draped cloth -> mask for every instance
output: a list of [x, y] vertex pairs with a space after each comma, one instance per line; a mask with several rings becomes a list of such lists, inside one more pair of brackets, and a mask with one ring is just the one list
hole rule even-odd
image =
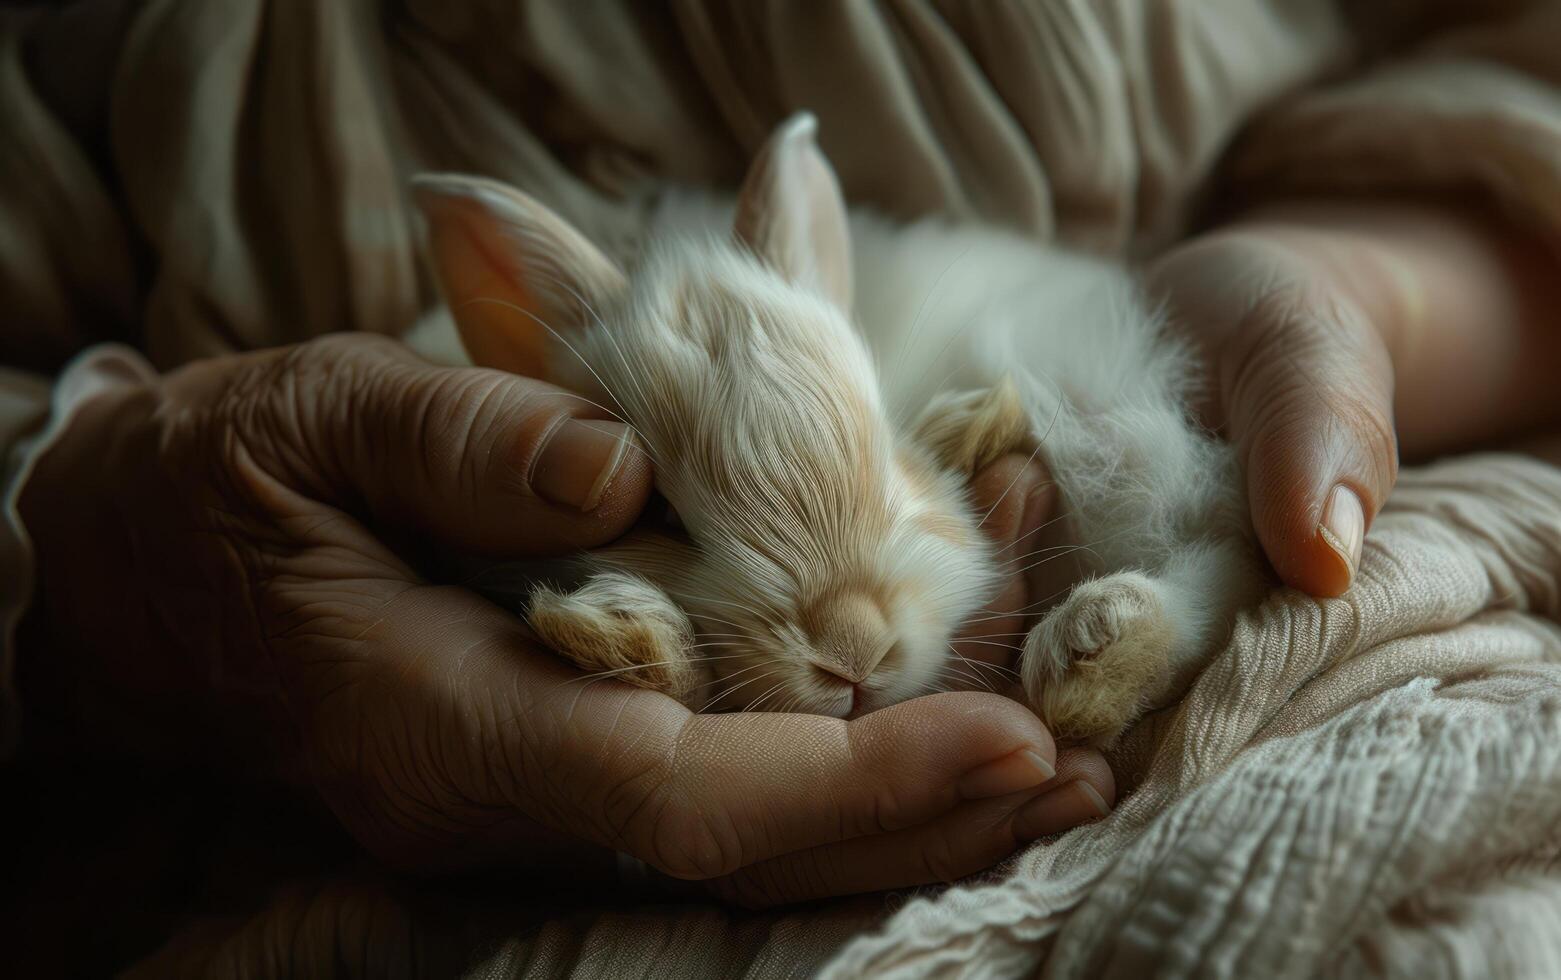
[[[844, 4], [497, 0], [84, 0], [60, 7], [0, 10], [0, 536], [0, 692], [9, 692], [11, 633], [31, 590], [31, 552], [14, 504], [32, 462], [77, 403], [99, 388], [76, 367], [51, 393], [51, 375], [102, 340], [132, 345], [159, 371], [196, 358], [352, 329], [399, 335], [435, 300], [405, 182], [420, 169], [457, 170], [504, 178], [549, 203], [609, 249], [631, 247], [649, 190], [666, 180], [730, 186], [774, 123], [798, 108], [818, 114], [822, 144], [852, 201], [902, 216], [944, 211], [1130, 261], [1156, 253], [1234, 203], [1306, 192], [1445, 191], [1480, 200], [1555, 241], [1561, 225], [1561, 4], [1512, 0], [1352, 4], [1309, 0], [1055, 0], [1008, 3], [907, 0]], [[1034, 847], [992, 876], [867, 914], [829, 909], [752, 918], [704, 907], [556, 920], [468, 958], [482, 976], [618, 969], [670, 975], [808, 974], [1133, 973], [1151, 961], [1171, 973], [1557, 974], [1561, 873], [1553, 869], [1557, 786], [1557, 472], [1536, 462], [1487, 455], [1410, 473], [1369, 539], [1359, 583], [1346, 598], [1319, 603], [1284, 593], [1242, 619], [1232, 643], [1184, 704], [1139, 726], [1114, 760], [1130, 793], [1109, 820]], [[281, 911], [270, 909], [243, 928], [202, 935], [220, 959]], [[309, 933], [329, 946], [355, 919]], [[20, 707], [0, 702], [0, 723], [15, 730]]]

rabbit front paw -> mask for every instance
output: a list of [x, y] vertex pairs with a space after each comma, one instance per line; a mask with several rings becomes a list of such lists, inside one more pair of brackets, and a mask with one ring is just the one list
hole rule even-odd
[[1021, 663], [1025, 690], [1033, 707], [1058, 737], [1108, 745], [1144, 711], [1148, 694], [1162, 683], [1167, 673], [1173, 636], [1170, 620], [1153, 581], [1139, 572], [1121, 572], [1082, 582], [1026, 636]]
[[527, 619], [542, 642], [583, 669], [685, 700], [701, 685], [703, 669], [693, 656], [693, 631], [687, 617], [660, 588], [635, 575], [610, 570], [595, 575], [578, 588], [566, 593], [541, 584], [532, 591]]

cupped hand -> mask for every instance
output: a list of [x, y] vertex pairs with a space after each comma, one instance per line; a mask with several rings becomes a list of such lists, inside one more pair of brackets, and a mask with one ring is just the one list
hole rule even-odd
[[1464, 204], [1356, 200], [1298, 202], [1266, 207], [1170, 251], [1147, 270], [1150, 292], [1165, 301], [1174, 324], [1198, 346], [1210, 371], [1203, 419], [1235, 442], [1245, 467], [1253, 523], [1265, 553], [1283, 582], [1317, 596], [1337, 596], [1348, 588], [1360, 560], [1363, 536], [1394, 485], [1401, 449], [1409, 459], [1469, 447], [1553, 418], [1561, 408], [1553, 367], [1561, 361], [1561, 336], [1551, 319], [1561, 295], [1553, 253], [1511, 224]]
[[694, 715], [668, 697], [609, 681], [591, 681], [535, 643], [520, 621], [466, 589], [426, 579], [419, 558], [450, 551], [512, 558], [558, 554], [607, 542], [634, 522], [651, 489], [651, 467], [626, 430], [583, 401], [544, 384], [491, 371], [430, 367], [394, 342], [342, 335], [293, 348], [201, 361], [156, 381], [109, 390], [84, 404], [29, 479], [20, 508], [37, 550], [41, 596], [28, 619], [22, 676], [33, 723], [63, 725], [98, 751], [131, 751], [165, 760], [196, 757], [231, 770], [277, 770], [323, 801], [364, 847], [401, 866], [438, 867], [514, 862], [583, 868], [587, 856], [621, 850], [676, 878], [705, 880], [718, 893], [757, 905], [954, 878], [986, 868], [1021, 843], [1092, 818], [1114, 791], [1099, 755], [1058, 752], [1040, 722], [1017, 702], [971, 691], [926, 697], [852, 720], [785, 714]]

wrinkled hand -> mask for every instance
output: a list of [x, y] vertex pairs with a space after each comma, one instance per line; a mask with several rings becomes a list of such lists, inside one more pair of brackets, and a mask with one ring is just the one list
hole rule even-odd
[[1175, 323], [1202, 348], [1212, 384], [1203, 418], [1237, 444], [1245, 467], [1254, 527], [1267, 555], [1283, 582], [1318, 596], [1337, 596], [1349, 586], [1360, 558], [1363, 535], [1396, 482], [1400, 447], [1410, 459], [1474, 445], [1550, 418], [1561, 406], [1553, 376], [1561, 354], [1561, 335], [1551, 320], [1561, 296], [1553, 253], [1486, 214], [1437, 202], [1299, 202], [1263, 209], [1170, 251], [1148, 270], [1150, 291], [1167, 301]]
[[[230, 769], [281, 771], [318, 796], [365, 847], [396, 864], [421, 867], [551, 859], [580, 874], [581, 847], [624, 851], [675, 877], [706, 880], [720, 894], [759, 904], [949, 879], [985, 868], [1025, 841], [1097, 816], [1093, 798], [1112, 799], [1110, 776], [1097, 754], [1057, 753], [1049, 734], [1023, 706], [989, 693], [955, 693], [923, 698], [850, 721], [784, 714], [694, 715], [666, 696], [607, 681], [590, 682], [536, 643], [518, 620], [465, 589], [425, 580], [417, 557], [451, 551], [510, 558], [556, 554], [608, 542], [634, 522], [651, 489], [650, 464], [625, 431], [588, 405], [548, 385], [491, 371], [435, 368], [381, 338], [342, 335], [293, 348], [201, 361], [148, 385], [108, 391], [85, 404], [30, 479], [20, 507], [39, 554], [40, 598], [29, 618], [23, 668], [26, 701], [92, 744], [173, 760], [197, 756]], [[1019, 534], [1014, 509], [1041, 475], [1010, 460], [1028, 483], [993, 512], [1007, 522], [994, 535]]]

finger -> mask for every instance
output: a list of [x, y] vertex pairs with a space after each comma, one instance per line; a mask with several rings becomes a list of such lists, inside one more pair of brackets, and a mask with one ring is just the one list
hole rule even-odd
[[[1003, 457], [976, 478], [972, 491], [978, 505], [990, 512], [985, 525], [1000, 549], [997, 556], [1010, 575], [1022, 581], [1022, 602], [995, 606], [996, 610], [1016, 612], [1021, 616], [1018, 627], [1010, 619], [1004, 624], [1018, 630], [1035, 619], [1049, 603], [1085, 574], [1074, 558], [1078, 548], [1069, 539], [1070, 529], [1062, 519], [1058, 487], [1038, 455], [1025, 459], [1015, 456]], [[983, 503], [994, 494], [1007, 494], [999, 503]], [[1021, 472], [1016, 483], [1010, 474]], [[1023, 491], [1022, 505], [1015, 501]]]
[[1099, 810], [1094, 797], [1098, 797], [1109, 809], [1116, 801], [1116, 786], [1114, 777], [1109, 765], [1098, 749], [1082, 747], [1059, 748], [1056, 761], [1056, 775], [1049, 785], [1061, 788], [1076, 782], [1086, 783], [1091, 792], [1083, 795], [1090, 797], [1087, 810]]
[[[1001, 796], [1040, 784], [1054, 775], [1055, 746], [1041, 723], [1023, 705], [988, 694], [940, 694], [894, 706], [848, 722], [823, 716], [762, 713], [696, 716], [669, 697], [606, 679], [590, 680], [535, 645], [514, 618], [462, 589], [417, 587], [368, 603], [309, 598], [285, 620], [291, 688], [321, 703], [341, 688], [344, 662], [352, 664], [354, 711], [312, 713], [310, 738], [326, 783], [359, 786], [338, 811], [364, 840], [455, 839], [468, 846], [525, 846], [475, 829], [501, 825], [508, 815], [523, 815], [557, 830], [632, 854], [673, 877], [708, 879], [775, 855], [834, 841], [912, 827], [970, 800]], [[384, 826], [402, 814], [426, 814], [437, 826]], [[459, 820], [441, 800], [458, 800]], [[364, 759], [383, 760], [367, 770]]]
[[1317, 596], [1339, 595], [1348, 588], [1359, 565], [1365, 531], [1396, 481], [1398, 455], [1392, 415], [1393, 384], [1391, 363], [1378, 333], [1351, 309], [1277, 296], [1255, 306], [1221, 367], [1231, 434], [1245, 459], [1247, 486], [1256, 534], [1279, 575], [1287, 584]]
[[[667, 750], [661, 735], [647, 742], [646, 733], [603, 715], [600, 748], [587, 760], [568, 758], [564, 764], [597, 774], [619, 799], [608, 809], [631, 814], [605, 843], [631, 853], [673, 877], [709, 879], [773, 856], [836, 841], [899, 830], [925, 822], [968, 800], [997, 797], [1038, 785], [1054, 775], [1052, 741], [1037, 719], [1019, 703], [986, 694], [940, 694], [884, 709], [848, 722], [817, 716], [762, 713], [689, 717]], [[650, 743], [662, 747], [653, 760], [643, 750]], [[578, 706], [573, 713], [575, 733], [584, 719]]]
[[1351, 301], [1321, 283], [1323, 278], [1292, 252], [1265, 239], [1234, 233], [1205, 239], [1177, 251], [1153, 270], [1150, 287], [1170, 297], [1174, 318], [1200, 341], [1214, 370], [1214, 403], [1204, 409], [1210, 423], [1225, 425], [1243, 461], [1255, 532], [1277, 573], [1288, 584], [1320, 597], [1340, 594], [1350, 585], [1359, 561], [1364, 533], [1395, 482], [1398, 456], [1393, 424], [1394, 371], [1380, 332]]
[[994, 545], [1001, 549], [1023, 547], [1025, 535], [1041, 525], [1050, 516], [1056, 501], [1055, 485], [1040, 457], [1010, 454], [999, 458], [973, 477], [970, 487], [972, 506], [982, 519], [981, 526]]
[[[1005, 582], [993, 600], [964, 627], [955, 643], [956, 653], [970, 660], [1001, 666], [1010, 664], [1016, 653], [1026, 619], [1029, 594], [1027, 579], [1037, 537], [1050, 521], [1056, 504], [1056, 487], [1040, 458], [1011, 454], [998, 459], [975, 476], [971, 483], [971, 500], [976, 513], [983, 518], [982, 528], [997, 549], [996, 556], [1006, 574]], [[1003, 678], [986, 676], [987, 671], [976, 668], [986, 681], [995, 682]]]
[[906, 830], [830, 844], [765, 860], [709, 884], [717, 896], [750, 907], [766, 907], [843, 895], [954, 881], [988, 869], [1027, 843], [1107, 816], [1114, 797], [1114, 782], [1100, 753], [1073, 749], [1059, 756], [1057, 776], [1037, 788], [993, 799], [965, 802], [943, 816]]
[[301, 347], [289, 358], [288, 400], [296, 389], [312, 400], [305, 435], [318, 449], [309, 459], [341, 506], [362, 502], [378, 526], [403, 526], [445, 545], [480, 554], [542, 556], [598, 545], [621, 535], [639, 514], [651, 489], [651, 465], [630, 428], [600, 407], [543, 382], [489, 370], [433, 367], [395, 343], [358, 336], [331, 339]]

